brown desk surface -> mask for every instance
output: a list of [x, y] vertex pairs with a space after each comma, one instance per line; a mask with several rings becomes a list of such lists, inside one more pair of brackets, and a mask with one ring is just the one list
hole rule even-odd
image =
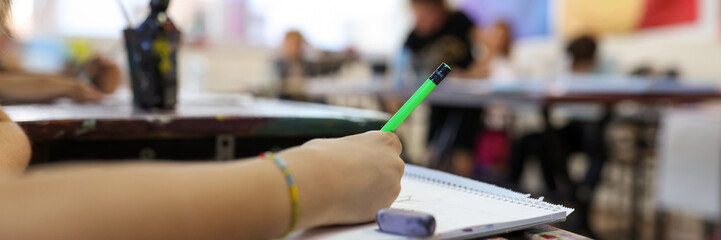
[[[721, 93], [717, 92], [688, 92], [640, 93], [585, 92], [583, 93], [472, 93], [454, 92], [441, 90], [434, 92], [428, 96], [428, 102], [442, 105], [472, 107], [478, 107], [490, 103], [513, 103], [532, 104], [551, 105], [557, 103], [594, 103], [609, 104], [624, 101], [632, 101], [648, 103], [659, 102], [663, 101], [673, 103], [696, 102], [710, 100], [717, 100], [721, 99]], [[402, 99], [410, 97], [414, 93], [410, 90], [403, 90], [401, 91], [389, 91], [380, 93], [380, 96], [389, 98]]]
[[52, 104], [8, 106], [3, 108], [10, 117], [21, 125], [32, 140], [37, 141], [60, 139], [111, 139], [188, 137], [211, 136], [222, 134], [237, 136], [302, 136], [345, 135], [380, 128], [390, 116], [381, 112], [315, 104], [252, 98], [247, 96], [212, 96], [208, 97], [195, 97], [185, 101], [182, 99], [174, 111], [156, 111], [152, 112], [135, 110], [128, 99], [110, 99], [102, 103], [90, 104], [80, 104], [65, 102]]
[[[424, 102], [459, 107], [480, 107], [489, 103], [512, 103], [548, 105], [556, 103], [570, 103], [579, 102], [608, 104], [623, 101], [633, 101], [649, 103], [663, 101], [675, 103], [694, 102], [716, 99], [721, 99], [721, 92], [712, 87], [692, 87], [673, 89], [674, 88], [638, 90], [617, 88], [601, 89], [597, 91], [591, 89], [558, 91], [549, 86], [545, 88], [539, 88], [496, 90], [491, 89], [489, 84], [479, 84], [479, 82], [460, 81], [453, 79], [442, 83], [437, 89], [432, 92]], [[390, 86], [385, 86], [381, 84], [349, 84], [341, 82], [326, 81], [321, 84], [309, 84], [307, 90], [309, 96], [319, 97], [343, 95], [377, 95], [383, 98], [407, 100], [417, 89], [394, 89]]]

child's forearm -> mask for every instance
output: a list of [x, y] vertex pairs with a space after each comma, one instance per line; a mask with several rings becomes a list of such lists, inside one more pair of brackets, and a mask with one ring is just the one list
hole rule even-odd
[[[19, 178], [0, 180], [0, 239], [267, 239], [279, 236], [289, 229], [291, 217], [291, 200], [287, 181], [277, 165], [267, 160], [256, 158], [230, 162], [178, 163], [131, 163], [108, 165], [89, 165], [57, 167], [31, 172]], [[330, 224], [352, 224], [372, 221], [378, 209], [389, 207], [398, 194], [404, 166], [399, 156], [402, 148], [397, 136], [388, 132], [374, 131], [342, 138], [314, 140], [276, 154], [286, 162], [298, 190], [299, 217], [295, 230]]]
[[129, 164], [125, 166], [68, 167], [32, 173], [20, 179], [0, 183], [0, 239], [101, 239], [105, 238], [130, 239], [266, 239], [279, 236], [287, 229], [290, 216], [290, 204], [285, 180], [275, 165], [258, 159], [225, 163], [204, 163], [184, 165], [164, 163]]
[[36, 74], [21, 72], [15, 73], [6, 73], [0, 74], [0, 98], [21, 101], [48, 101], [60, 97], [68, 97], [79, 82], [58, 75]]
[[8, 173], [12, 174], [23, 173], [29, 162], [31, 153], [31, 149], [28, 140], [18, 125], [11, 121], [7, 115], [3, 112], [0, 106], [0, 176]]

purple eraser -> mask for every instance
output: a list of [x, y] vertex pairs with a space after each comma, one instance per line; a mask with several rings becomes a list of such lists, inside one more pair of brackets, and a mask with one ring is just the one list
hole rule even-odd
[[376, 217], [377, 223], [381, 232], [400, 235], [410, 237], [427, 237], [433, 235], [436, 224], [435, 219], [432, 215], [425, 213], [400, 209], [395, 209], [390, 208], [379, 210]]

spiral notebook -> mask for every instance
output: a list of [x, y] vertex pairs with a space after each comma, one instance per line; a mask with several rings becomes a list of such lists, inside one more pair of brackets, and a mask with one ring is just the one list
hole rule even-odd
[[[401, 192], [391, 207], [428, 213], [433, 215], [436, 220], [436, 233], [429, 239], [447, 239], [481, 237], [495, 235], [531, 227], [538, 225], [564, 221], [573, 209], [544, 202], [542, 198], [537, 199], [531, 198], [529, 194], [523, 194], [489, 184], [426, 168], [407, 164], [404, 175], [401, 181]], [[360, 225], [319, 228], [293, 234], [289, 238], [306, 239], [407, 239], [402, 236], [387, 234], [379, 231], [376, 223], [369, 223]]]

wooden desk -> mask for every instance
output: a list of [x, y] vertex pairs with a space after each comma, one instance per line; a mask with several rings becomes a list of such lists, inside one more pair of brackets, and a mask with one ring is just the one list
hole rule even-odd
[[[628, 90], [618, 82], [614, 82], [611, 87], [604, 88], [596, 82], [590, 86], [601, 86], [600, 90], [595, 90], [591, 87], [561, 84], [546, 84], [539, 82], [533, 82], [525, 86], [521, 83], [509, 84], [497, 84], [505, 87], [499, 87], [485, 80], [466, 80], [449, 78], [434, 90], [423, 102], [456, 107], [482, 107], [490, 103], [500, 103], [550, 105], [557, 103], [616, 103], [622, 101], [653, 102], [664, 101], [676, 103], [683, 102], [695, 102], [713, 99], [721, 99], [721, 92], [713, 87], [695, 86], [687, 86], [683, 84], [677, 84], [678, 88], [671, 87], [667, 84], [659, 84], [660, 88], [653, 84], [647, 84], [646, 88], [638, 87], [639, 80], [635, 78], [628, 78], [632, 83]], [[376, 95], [382, 98], [404, 100], [408, 99], [416, 90], [415, 88], [404, 88], [400, 89], [381, 83], [347, 83], [334, 81], [326, 79], [310, 81], [305, 88], [308, 97], [317, 98], [330, 96], [355, 95]]]
[[381, 128], [389, 116], [380, 112], [315, 104], [252, 98], [245, 96], [203, 96], [181, 101], [174, 111], [139, 111], [133, 108], [128, 100], [111, 100], [96, 104], [59, 103], [46, 105], [24, 105], [3, 107], [7, 114], [23, 128], [33, 143], [33, 163], [71, 159], [128, 159], [147, 158], [187, 160], [208, 159], [229, 159], [254, 155], [263, 150], [283, 148], [300, 144], [312, 138], [343, 136]]
[[[500, 93], [494, 92], [472, 92], [444, 91], [441, 87], [428, 96], [424, 103], [456, 107], [482, 107], [492, 103], [501, 103], [514, 105], [519, 104], [528, 104], [542, 106], [549, 106], [561, 103], [580, 103], [613, 104], [624, 101], [631, 101], [643, 103], [657, 103], [662, 102], [675, 104], [676, 103], [696, 102], [721, 99], [721, 92], [678, 92], [672, 93], [668, 92], [662, 93], [621, 93], [605, 92], [561, 93], [539, 92]], [[414, 90], [384, 90], [377, 92], [368, 92], [365, 94], [376, 94], [383, 98], [394, 99], [407, 99], [412, 95]]]

